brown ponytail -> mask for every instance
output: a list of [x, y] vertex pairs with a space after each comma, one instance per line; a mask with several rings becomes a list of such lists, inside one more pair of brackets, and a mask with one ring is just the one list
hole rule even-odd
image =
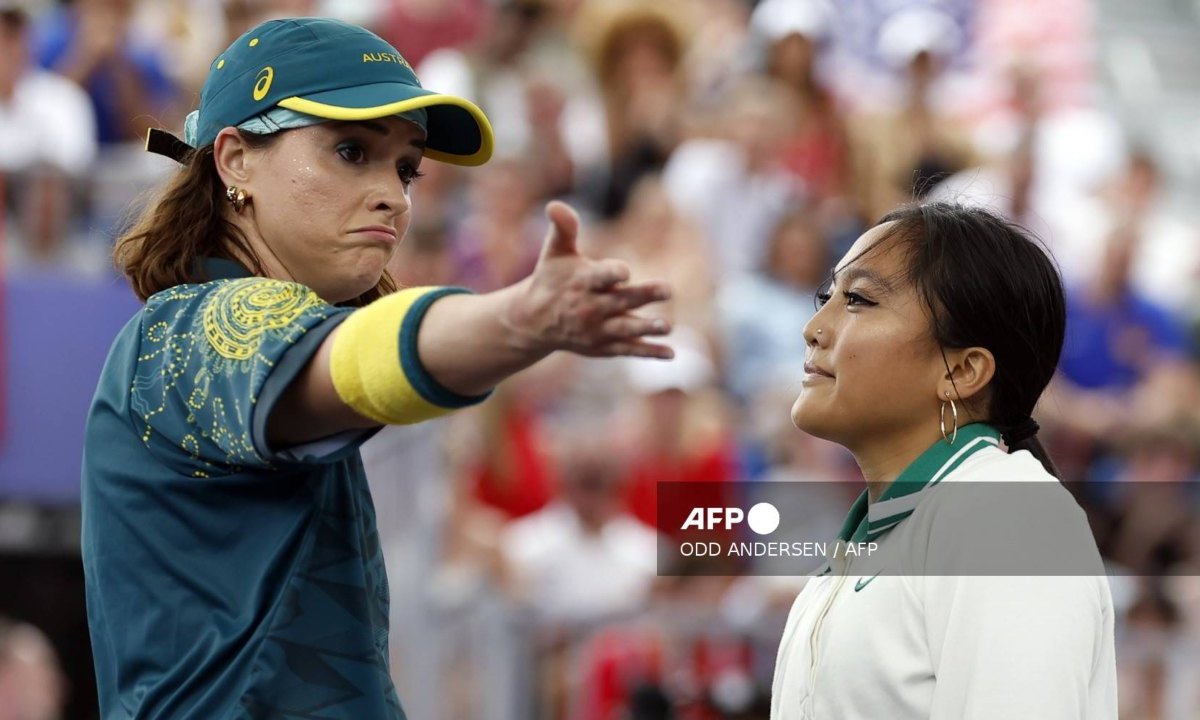
[[[255, 275], [266, 276], [261, 258], [253, 251], [241, 230], [225, 217], [225, 189], [215, 168], [212, 144], [194, 150], [184, 158], [184, 166], [158, 190], [148, 197], [130, 228], [118, 238], [113, 252], [114, 264], [128, 278], [135, 293], [143, 301], [159, 291], [181, 284], [205, 282], [198, 260], [205, 257], [222, 258], [248, 264], [248, 270]], [[375, 287], [345, 305], [361, 306], [396, 290], [395, 283], [386, 272]], [[264, 148], [276, 141], [277, 134], [265, 135], [242, 133], [242, 137], [251, 147]]]

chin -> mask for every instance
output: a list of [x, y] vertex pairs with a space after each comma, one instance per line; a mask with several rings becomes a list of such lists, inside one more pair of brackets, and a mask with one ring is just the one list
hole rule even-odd
[[355, 298], [376, 287], [384, 275], [386, 268], [386, 262], [361, 263], [359, 267], [355, 268], [352, 277], [346, 278], [346, 284], [348, 296], [346, 300]]
[[829, 424], [820, 408], [815, 407], [811, 399], [806, 399], [802, 392], [793, 405], [790, 412], [792, 423], [796, 428], [809, 435], [832, 441]]
[[326, 293], [321, 293], [322, 297], [331, 304], [342, 304], [353, 300], [375, 287], [382, 276], [382, 272], [374, 275], [360, 275], [353, 278], [344, 279]]
[[804, 406], [804, 397], [802, 393], [794, 402], [791, 408], [790, 415], [793, 425], [799, 429], [808, 432], [806, 427], [807, 423], [808, 415]]

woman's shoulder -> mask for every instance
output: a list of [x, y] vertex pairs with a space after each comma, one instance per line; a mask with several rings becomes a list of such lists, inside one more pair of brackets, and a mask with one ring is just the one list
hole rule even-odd
[[1056, 509], [1067, 506], [1082, 512], [1074, 498], [1055, 476], [1051, 475], [1032, 454], [1024, 450], [1009, 453], [999, 447], [991, 446], [975, 453], [931, 488], [940, 491], [931, 494], [943, 505], [952, 504], [956, 510], [1003, 508], [1018, 500], [1023, 502], [1036, 498], [1039, 505], [1048, 504]]
[[146, 301], [146, 308], [151, 308], [168, 304], [186, 303], [198, 300], [203, 300], [211, 296], [221, 297], [241, 293], [271, 293], [267, 297], [282, 295], [319, 299], [312, 289], [300, 283], [258, 276], [246, 276], [244, 277], [223, 277], [210, 280], [179, 284], [164, 289], [150, 296]]
[[944, 478], [942, 482], [1057, 482], [1057, 478], [1049, 474], [1038, 460], [1029, 451], [1021, 450], [1011, 453], [995, 445], [991, 444], [967, 458], [960, 466]]
[[926, 527], [932, 563], [937, 556], [947, 565], [944, 571], [974, 568], [975, 574], [1019, 575], [1030, 574], [1103, 574], [1096, 543], [1085, 513], [1072, 494], [1027, 451], [1008, 453], [998, 448], [989, 448], [974, 455], [930, 492], [914, 514], [916, 523]]
[[143, 310], [148, 329], [163, 322], [176, 327], [181, 324], [224, 325], [231, 323], [238, 325], [261, 326], [270, 328], [285, 326], [303, 316], [314, 315], [323, 318], [345, 310], [324, 302], [309, 286], [294, 282], [256, 276], [232, 278], [222, 278], [200, 283], [181, 284], [163, 290], [149, 297]]

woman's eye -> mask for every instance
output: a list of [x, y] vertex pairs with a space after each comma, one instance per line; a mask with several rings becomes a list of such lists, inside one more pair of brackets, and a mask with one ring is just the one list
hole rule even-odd
[[824, 291], [820, 292], [817, 292], [814, 297], [814, 301], [817, 308], [823, 307], [831, 298], [831, 293]]
[[876, 304], [857, 293], [849, 291], [845, 291], [843, 294], [847, 301], [847, 306], [871, 306]]
[[346, 143], [338, 147], [338, 153], [342, 158], [348, 162], [356, 164], [364, 162], [365, 158], [365, 152], [362, 147], [355, 144]]
[[399, 165], [398, 172], [399, 176], [405, 186], [409, 186], [425, 174], [416, 168], [406, 163]]

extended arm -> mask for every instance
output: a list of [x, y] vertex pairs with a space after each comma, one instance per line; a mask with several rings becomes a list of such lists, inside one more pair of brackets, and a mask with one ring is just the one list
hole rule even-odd
[[372, 427], [387, 422], [415, 422], [464, 404], [508, 377], [560, 349], [591, 356], [631, 355], [670, 358], [671, 349], [645, 341], [644, 336], [665, 334], [670, 329], [664, 321], [638, 317], [631, 312], [645, 304], [666, 299], [670, 291], [661, 283], [626, 284], [630, 272], [622, 262], [588, 260], [577, 252], [578, 217], [563, 203], [551, 203], [547, 210], [552, 224], [534, 273], [517, 284], [486, 295], [455, 294], [439, 297], [425, 308], [419, 322], [413, 323], [416, 358], [403, 358], [405, 317], [414, 307], [403, 295], [421, 302], [419, 290], [402, 291], [357, 311], [327, 337], [306, 367], [287, 388], [268, 419], [268, 438], [273, 447], [297, 444], [352, 429]]

